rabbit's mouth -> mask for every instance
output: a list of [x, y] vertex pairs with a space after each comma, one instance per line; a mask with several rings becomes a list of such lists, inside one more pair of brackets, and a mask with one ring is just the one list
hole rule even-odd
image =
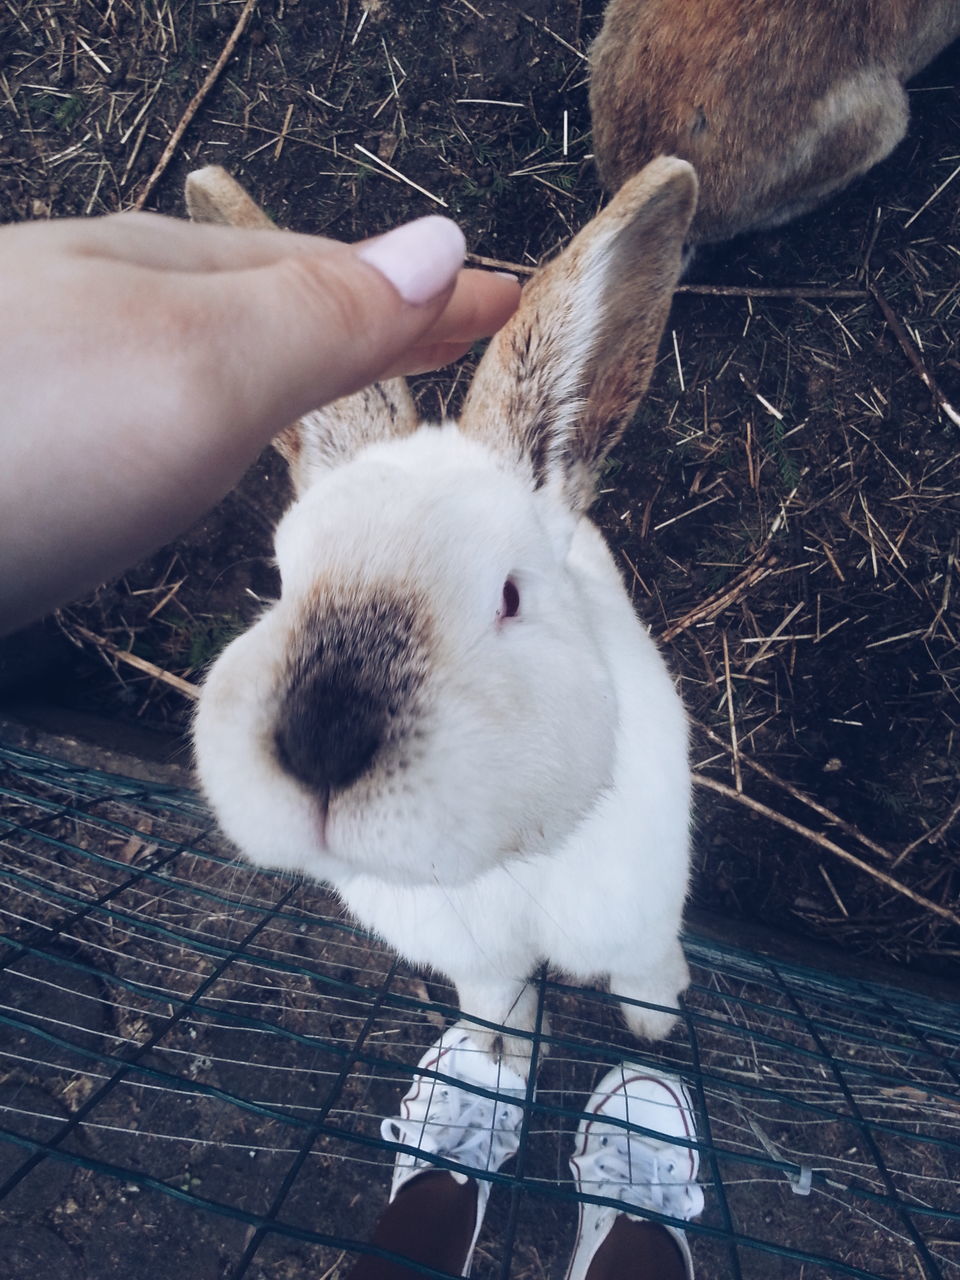
[[316, 818], [315, 829], [318, 851], [325, 854], [330, 851], [328, 838], [330, 817], [330, 796], [328, 791], [314, 798], [314, 807]]

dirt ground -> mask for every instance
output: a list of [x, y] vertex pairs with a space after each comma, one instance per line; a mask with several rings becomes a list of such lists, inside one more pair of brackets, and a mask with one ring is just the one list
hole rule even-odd
[[[654, 382], [636, 423], [611, 460], [596, 515], [618, 549], [639, 610], [664, 643], [694, 721], [698, 795], [694, 901], [733, 918], [761, 919], [847, 948], [948, 974], [958, 972], [960, 664], [957, 660], [960, 428], [941, 402], [960, 407], [960, 48], [954, 47], [913, 84], [910, 134], [893, 156], [823, 209], [784, 230], [746, 238], [699, 256], [677, 298]], [[0, 6], [0, 216], [4, 220], [107, 213], [135, 204], [180, 215], [184, 174], [210, 161], [227, 165], [281, 225], [351, 240], [444, 206], [465, 228], [472, 253], [528, 269], [562, 245], [602, 202], [590, 158], [584, 53], [600, 22], [600, 0], [451, 0], [431, 6], [395, 0], [262, 0], [168, 160], [166, 146], [234, 30], [243, 4], [168, 0], [9, 0]], [[0, 697], [98, 711], [170, 735], [170, 754], [181, 758], [191, 703], [165, 677], [197, 682], [207, 661], [276, 593], [269, 534], [287, 496], [281, 465], [268, 452], [222, 505], [175, 543], [114, 582], [0, 647]], [[454, 412], [469, 378], [469, 364], [416, 381], [425, 415]]]

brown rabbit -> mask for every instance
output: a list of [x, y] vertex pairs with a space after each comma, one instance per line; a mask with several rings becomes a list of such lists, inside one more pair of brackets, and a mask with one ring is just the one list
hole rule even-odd
[[612, 192], [656, 155], [676, 155], [693, 163], [700, 181], [699, 205], [691, 229], [691, 243], [722, 240], [747, 230], [774, 226], [806, 212], [886, 156], [905, 134], [909, 111], [904, 85], [960, 33], [960, 0], [612, 0], [592, 52], [591, 106], [595, 157], [603, 184]]

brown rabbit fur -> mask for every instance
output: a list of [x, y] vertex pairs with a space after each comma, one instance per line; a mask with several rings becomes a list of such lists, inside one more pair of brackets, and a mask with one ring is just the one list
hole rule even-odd
[[677, 155], [695, 165], [700, 183], [699, 205], [691, 230], [691, 243], [721, 240], [747, 230], [775, 226], [807, 211], [885, 157], [904, 136], [909, 112], [903, 85], [960, 33], [960, 0], [612, 0], [592, 52], [591, 106], [595, 157], [603, 184], [612, 192], [657, 154]]

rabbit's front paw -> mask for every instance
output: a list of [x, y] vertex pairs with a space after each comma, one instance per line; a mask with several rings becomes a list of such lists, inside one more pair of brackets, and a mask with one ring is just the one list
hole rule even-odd
[[678, 1020], [678, 1012], [645, 1007], [623, 1001], [621, 1007], [627, 1027], [632, 1034], [640, 1038], [656, 1041], [663, 1039], [668, 1036]]
[[641, 977], [619, 973], [610, 973], [610, 991], [621, 999], [621, 1007], [627, 1027], [635, 1036], [658, 1041], [668, 1035], [676, 1023], [680, 1012], [679, 1000], [689, 983], [689, 970], [681, 946], [676, 942], [657, 963], [651, 966], [647, 976]]
[[[463, 1016], [457, 1025], [469, 1031], [473, 1040], [495, 1060], [502, 1060], [526, 1079], [529, 1073], [533, 1039], [521, 1033], [535, 1031], [537, 1010], [537, 988], [529, 983], [518, 987], [514, 984], [457, 983]], [[541, 1020], [541, 1031], [547, 1033], [546, 1019]], [[545, 1053], [545, 1046], [540, 1044], [537, 1056]], [[482, 1023], [498, 1024], [492, 1027]]]
[[[511, 1035], [508, 1030], [499, 1031], [481, 1026], [469, 1018], [463, 1018], [454, 1025], [468, 1031], [473, 1041], [496, 1062], [502, 1062], [512, 1070], [525, 1079], [529, 1076], [533, 1040], [520, 1035]], [[545, 1045], [540, 1045], [537, 1056], [541, 1058], [546, 1050]]]

